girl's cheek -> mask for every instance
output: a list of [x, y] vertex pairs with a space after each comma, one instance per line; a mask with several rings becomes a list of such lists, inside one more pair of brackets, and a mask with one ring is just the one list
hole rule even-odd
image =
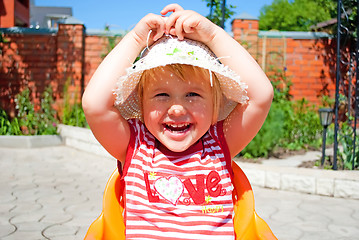
[[156, 119], [160, 118], [163, 114], [163, 110], [154, 108], [155, 109], [150, 109], [152, 110], [148, 112], [149, 116], [151, 116], [152, 119]]

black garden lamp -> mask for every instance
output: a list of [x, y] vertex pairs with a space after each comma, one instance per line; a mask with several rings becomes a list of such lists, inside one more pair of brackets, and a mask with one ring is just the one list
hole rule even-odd
[[322, 153], [321, 166], [323, 166], [325, 158], [326, 139], [326, 137], [327, 127], [332, 123], [333, 113], [333, 109], [329, 108], [321, 108], [317, 111], [319, 111], [320, 122], [324, 129], [323, 132], [323, 138], [322, 149]]

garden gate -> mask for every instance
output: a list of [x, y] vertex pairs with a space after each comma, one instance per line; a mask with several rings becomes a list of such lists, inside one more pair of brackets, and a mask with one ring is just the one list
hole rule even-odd
[[[359, 1], [357, 1], [357, 17], [354, 23], [355, 29], [350, 29], [350, 16], [354, 12], [349, 8], [354, 6], [345, 6], [344, 1], [338, 0], [337, 7], [337, 40], [336, 73], [336, 80], [335, 103], [334, 111], [335, 115], [334, 138], [333, 169], [338, 170], [337, 159], [339, 153], [341, 158], [347, 165], [344, 167], [353, 169], [358, 168], [359, 163], [358, 159], [359, 155], [357, 149], [357, 122], [359, 115], [359, 68], [358, 64], [359, 60], [359, 43], [358, 39], [359, 27]], [[345, 116], [346, 114], [346, 122], [343, 122], [339, 127], [340, 111], [342, 106], [346, 107]], [[339, 142], [343, 148], [340, 153], [338, 151]], [[345, 68], [346, 75], [341, 74]]]

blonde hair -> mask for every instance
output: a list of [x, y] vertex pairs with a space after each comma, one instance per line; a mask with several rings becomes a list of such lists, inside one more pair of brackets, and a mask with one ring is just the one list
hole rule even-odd
[[215, 124], [217, 122], [222, 103], [223, 98], [222, 93], [218, 79], [214, 73], [209, 71], [209, 70], [194, 66], [185, 64], [172, 64], [170, 65], [162, 66], [144, 71], [138, 84], [137, 89], [138, 94], [141, 104], [143, 97], [143, 92], [146, 87], [148, 83], [148, 79], [155, 78], [155, 72], [159, 70], [166, 70], [171, 72], [184, 81], [189, 81], [185, 77], [186, 72], [192, 73], [196, 76], [200, 76], [203, 79], [208, 79], [210, 82], [210, 73], [212, 75], [212, 80], [213, 84], [212, 88], [213, 104], [213, 109], [212, 124]]

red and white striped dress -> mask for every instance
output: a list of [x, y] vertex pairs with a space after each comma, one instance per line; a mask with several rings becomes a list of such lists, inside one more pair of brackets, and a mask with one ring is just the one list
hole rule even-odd
[[131, 137], [123, 173], [125, 184], [125, 210], [124, 214], [126, 227], [126, 239], [197, 239], [213, 239], [217, 240], [234, 239], [233, 216], [233, 204], [232, 195], [233, 187], [231, 181], [231, 160], [223, 133], [223, 122], [219, 122], [208, 131], [199, 141], [184, 152], [179, 153], [159, 151], [156, 147], [157, 143], [153, 136], [139, 120], [133, 119], [129, 121], [131, 132]]

